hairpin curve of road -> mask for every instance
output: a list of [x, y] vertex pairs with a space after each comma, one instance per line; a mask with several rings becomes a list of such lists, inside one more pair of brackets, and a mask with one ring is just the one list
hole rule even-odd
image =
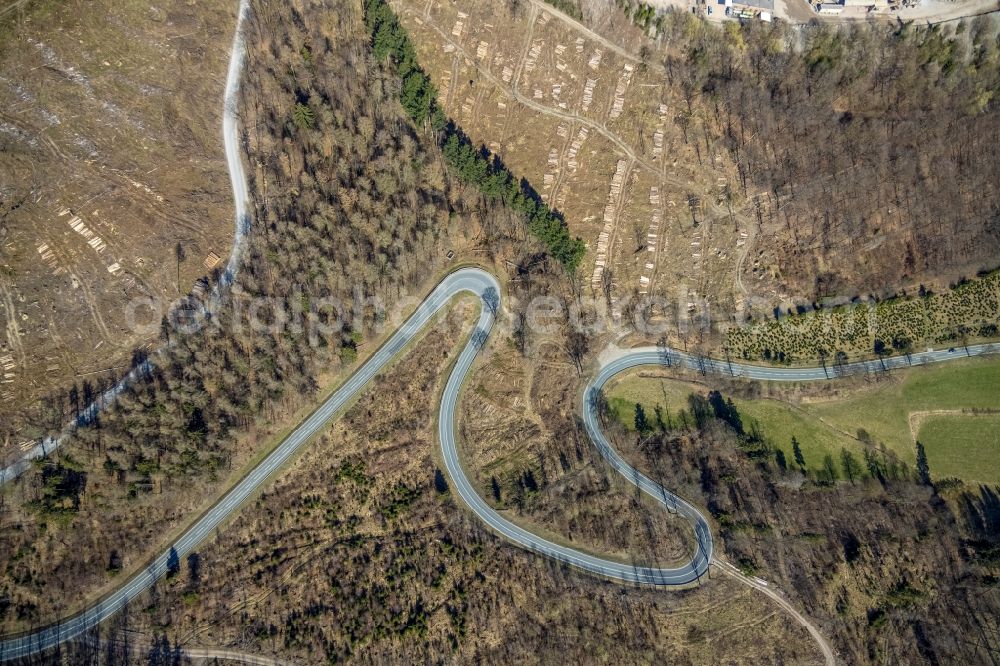
[[[708, 572], [712, 554], [711, 530], [706, 520], [694, 507], [636, 471], [617, 454], [597, 426], [594, 393], [601, 385], [595, 382], [588, 388], [583, 405], [585, 423], [599, 451], [614, 468], [666, 507], [694, 521], [698, 546], [690, 561], [679, 568], [640, 567], [595, 557], [541, 538], [507, 520], [481, 499], [467, 478], [459, 462], [455, 432], [456, 409], [463, 384], [488, 337], [500, 307], [500, 287], [495, 277], [480, 268], [464, 268], [447, 275], [392, 336], [303, 422], [258, 465], [144, 569], [111, 594], [69, 619], [36, 631], [4, 640], [0, 645], [0, 660], [10, 660], [41, 652], [76, 637], [114, 615], [166, 573], [171, 562], [184, 557], [209, 536], [343, 409], [457, 296], [468, 292], [480, 298], [482, 305], [477, 323], [455, 364], [441, 397], [439, 413], [439, 435], [442, 455], [457, 494], [488, 527], [516, 545], [597, 575], [625, 582], [662, 586], [691, 585]], [[602, 382], [614, 374], [600, 374], [596, 381]]]
[[[623, 582], [664, 587], [686, 586], [699, 581], [715, 563], [722, 571], [764, 592], [792, 614], [816, 639], [828, 664], [835, 661], [833, 651], [816, 629], [777, 593], [713, 561], [713, 544], [710, 524], [698, 509], [633, 468], [617, 453], [598, 426], [597, 396], [607, 381], [622, 372], [642, 365], [663, 365], [763, 381], [820, 381], [855, 373], [887, 370], [994, 353], [1000, 350], [1000, 346], [987, 344], [962, 347], [962, 354], [950, 349], [821, 368], [773, 368], [742, 364], [673, 350], [665, 347], [613, 348], [583, 394], [581, 412], [585, 429], [600, 454], [622, 476], [667, 509], [692, 522], [697, 546], [689, 561], [675, 568], [637, 566], [596, 557], [546, 540], [505, 519], [479, 496], [461, 468], [456, 441], [456, 413], [462, 385], [488, 337], [500, 308], [500, 286], [495, 276], [479, 268], [462, 268], [445, 277], [398, 330], [326, 400], [282, 442], [144, 569], [129, 578], [121, 587], [79, 613], [56, 624], [0, 640], [0, 662], [41, 653], [78, 636], [113, 616], [165, 574], [172, 560], [187, 555], [227, 519], [386, 367], [457, 294], [470, 293], [482, 300], [480, 316], [449, 377], [439, 403], [438, 434], [445, 465], [458, 496], [491, 529], [518, 546], [598, 576]], [[227, 159], [233, 184], [238, 237], [222, 282], [227, 287], [238, 268], [238, 248], [249, 229], [247, 187], [236, 136], [236, 98], [244, 52], [239, 28], [247, 10], [247, 0], [241, 0], [227, 81], [223, 127]], [[12, 467], [0, 472], [0, 483], [15, 478], [22, 470]], [[28, 457], [45, 456], [57, 445], [31, 452]], [[131, 374], [112, 390], [120, 391], [133, 379]]]
[[[585, 428], [601, 455], [630, 482], [664, 506], [693, 522], [697, 548], [688, 563], [676, 568], [641, 567], [599, 558], [546, 540], [505, 519], [479, 496], [466, 476], [459, 461], [455, 431], [457, 405], [464, 382], [488, 337], [500, 308], [500, 286], [495, 276], [479, 268], [464, 268], [447, 275], [413, 313], [357, 371], [247, 475], [147, 567], [127, 581], [122, 587], [82, 612], [58, 624], [0, 641], [0, 662], [41, 652], [79, 635], [112, 616], [166, 573], [171, 560], [187, 555], [229, 517], [384, 369], [457, 294], [470, 293], [482, 300], [480, 316], [449, 377], [440, 400], [438, 432], [444, 462], [459, 497], [491, 529], [518, 546], [596, 575], [624, 582], [666, 587], [691, 585], [705, 575], [712, 563], [713, 543], [709, 524], [701, 512], [631, 466], [616, 452], [598, 426], [596, 394], [609, 379], [626, 370], [642, 365], [666, 365], [768, 381], [810, 381], [830, 378], [826, 368], [764, 368], [702, 357], [661, 347], [644, 347], [614, 352], [585, 390], [581, 407]], [[872, 366], [874, 361], [844, 365], [838, 370], [842, 373], [866, 372], [881, 366], [887, 369], [943, 361], [960, 355], [949, 351], [931, 352], [911, 358], [893, 357]], [[967, 355], [973, 356], [997, 351], [991, 344], [968, 347]]]

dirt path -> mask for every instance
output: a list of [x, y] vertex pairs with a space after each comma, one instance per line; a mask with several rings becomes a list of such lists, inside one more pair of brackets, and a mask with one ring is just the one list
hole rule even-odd
[[[452, 40], [442, 28], [430, 21], [424, 23], [437, 33], [443, 41], [453, 46], [457, 53], [474, 63], [479, 74], [507, 95], [523, 105], [542, 114], [584, 125], [597, 132], [612, 143], [626, 156], [654, 174], [661, 175], [662, 168], [638, 156], [632, 147], [601, 123], [581, 115], [542, 104], [520, 93], [516, 87], [524, 57], [524, 53], [512, 80], [513, 84], [510, 88], [480, 63], [459, 44]], [[684, 188], [688, 185], [678, 178], [666, 177], [669, 183], [679, 188]], [[526, 44], [530, 46], [534, 21], [532, 21], [532, 27], [529, 31]], [[402, 12], [411, 16], [415, 13], [408, 7], [403, 7]]]
[[735, 277], [734, 282], [737, 289], [740, 292], [746, 297], [750, 297], [750, 292], [745, 285], [743, 281], [742, 276], [746, 260], [750, 253], [757, 235], [759, 224], [754, 220], [747, 225], [746, 230], [747, 235], [744, 239], [744, 244], [739, 253], [735, 269]]
[[578, 32], [582, 32], [590, 39], [599, 43], [603, 46], [621, 56], [634, 62], [641, 63], [642, 59], [637, 55], [604, 37], [573, 18], [557, 9], [543, 0], [530, 0], [534, 11], [540, 8], [551, 15], [569, 25]]
[[458, 87], [458, 73], [460, 64], [458, 54], [457, 54], [452, 58], [452, 62], [448, 92], [445, 101], [446, 106], [451, 106], [454, 102], [455, 89]]
[[261, 655], [241, 652], [220, 648], [200, 648], [190, 647], [181, 649], [182, 654], [190, 658], [197, 663], [214, 663], [218, 661], [227, 661], [250, 666], [283, 666], [293, 663]]
[[6, 321], [5, 332], [8, 345], [21, 368], [25, 368], [27, 364], [26, 355], [21, 337], [22, 335], [19, 324], [19, 313], [14, 302], [9, 283], [4, 279], [0, 277], [0, 300], [4, 308]]
[[816, 627], [803, 615], [796, 610], [790, 603], [763, 581], [745, 576], [731, 564], [718, 560], [713, 560], [717, 570], [761, 592], [773, 600], [806, 629], [816, 642], [823, 656], [824, 661], [829, 666], [837, 664], [833, 649]]
[[910, 412], [908, 416], [908, 424], [912, 440], [916, 444], [920, 429], [926, 419], [930, 417], [939, 416], [964, 416], [968, 417], [987, 416], [994, 416], [1000, 413], [1000, 409], [980, 409], [975, 411], [968, 409], [940, 409], [936, 410], [923, 410]]
[[566, 164], [566, 155], [572, 143], [573, 138], [576, 133], [576, 127], [574, 123], [568, 123], [566, 126], [566, 134], [558, 149], [558, 155], [557, 168], [551, 190], [550, 195], [550, 201], [553, 202], [553, 207], [559, 208], [555, 203], [557, 200], [559, 190], [562, 185], [569, 170]]
[[[619, 242], [619, 235], [623, 213], [627, 205], [631, 178], [635, 165], [636, 161], [633, 157], [628, 163], [622, 180], [620, 193], [613, 214], [612, 223], [612, 230], [609, 236], [608, 243], [607, 256], [608, 266], [612, 264], [615, 244]], [[613, 273], [611, 278], [614, 279]]]
[[[512, 80], [512, 84], [516, 91], [517, 83], [522, 73], [524, 64], [527, 58], [532, 40], [534, 28], [537, 18], [537, 6], [533, 5], [530, 12], [528, 20], [528, 29], [523, 48], [516, 67]], [[451, 41], [437, 27], [435, 23], [428, 23], [443, 36], [447, 41]], [[451, 42], [460, 52], [464, 52], [460, 45]], [[475, 59], [471, 62], [477, 62]]]
[[[214, 664], [220, 661], [225, 662], [231, 662], [247, 666], [290, 666], [293, 662], [279, 659], [259, 654], [243, 652], [233, 649], [217, 647], [193, 647], [181, 646], [177, 648], [181, 658], [187, 658], [196, 664]], [[152, 645], [108, 640], [81, 640], [75, 642], [85, 645], [105, 649], [110, 653], [126, 652], [140, 661], [147, 661], [154, 663], [150, 656], [156, 648]]]

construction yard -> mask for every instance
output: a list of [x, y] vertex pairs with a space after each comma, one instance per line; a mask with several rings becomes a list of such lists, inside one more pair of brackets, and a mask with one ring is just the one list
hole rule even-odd
[[727, 156], [686, 129], [687, 105], [669, 94], [664, 70], [539, 3], [524, 3], [513, 15], [490, 4], [400, 0], [395, 6], [418, 48], [420, 61], [433, 78], [446, 112], [478, 143], [483, 144], [519, 175], [530, 181], [549, 205], [564, 213], [571, 232], [587, 241], [588, 253], [580, 273], [585, 292], [608, 304], [615, 323], [621, 323], [625, 307], [646, 296], [666, 299], [672, 306], [653, 308], [654, 316], [698, 315], [709, 309], [734, 313], [739, 300], [736, 270], [751, 231], [728, 187], [733, 176]]

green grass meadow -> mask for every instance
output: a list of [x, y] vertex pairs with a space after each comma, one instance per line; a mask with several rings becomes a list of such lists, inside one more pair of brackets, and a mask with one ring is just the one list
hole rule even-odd
[[[935, 366], [914, 368], [897, 374], [897, 380], [858, 390], [838, 399], [796, 404], [775, 399], [734, 400], [745, 424], [754, 419], [765, 436], [792, 461], [791, 438], [796, 436], [809, 469], [819, 469], [826, 454], [832, 454], [838, 462], [841, 449], [846, 448], [860, 457], [866, 445], [856, 438], [861, 428], [911, 466], [915, 463], [915, 447], [910, 427], [910, 414], [938, 410], [1000, 410], [1000, 357], [962, 360]], [[925, 447], [933, 478], [958, 477], [967, 482], [1000, 483], [1000, 414], [923, 414], [918, 437]], [[680, 380], [641, 377], [634, 373], [622, 378], [606, 389], [609, 405], [626, 427], [633, 428], [635, 403], [641, 403], [652, 422], [654, 406], [661, 405], [674, 421], [679, 410], [687, 409], [687, 396], [693, 392], [706, 393], [710, 387]]]
[[925, 421], [918, 434], [919, 440], [925, 444], [929, 466], [933, 474], [938, 478], [957, 477], [969, 481], [978, 481], [984, 483], [995, 483], [1000, 481], [1000, 414], [985, 414], [981, 415], [934, 416]]

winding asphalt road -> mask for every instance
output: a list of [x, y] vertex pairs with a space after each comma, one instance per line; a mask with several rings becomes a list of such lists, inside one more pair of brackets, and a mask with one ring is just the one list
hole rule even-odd
[[622, 459], [599, 429], [596, 412], [596, 391], [612, 374], [601, 373], [585, 393], [582, 410], [587, 431], [603, 457], [620, 473], [663, 506], [691, 520], [694, 525], [697, 547], [690, 561], [677, 568], [659, 568], [638, 566], [595, 557], [544, 539], [522, 528], [503, 517], [480, 497], [462, 469], [457, 448], [456, 425], [456, 412], [463, 382], [469, 373], [478, 352], [491, 330], [499, 304], [499, 286], [492, 275], [478, 269], [464, 269], [448, 277], [461, 276], [461, 287], [482, 296], [484, 304], [474, 333], [459, 357], [445, 387], [440, 404], [438, 432], [444, 462], [457, 494], [491, 529], [509, 541], [528, 550], [600, 576], [626, 582], [665, 586], [679, 586], [693, 584], [708, 572], [712, 555], [712, 540], [710, 528], [706, 520], [694, 507], [642, 474]]
[[[56, 625], [0, 642], [0, 660], [9, 660], [44, 651], [77, 636], [115, 614], [166, 573], [172, 561], [177, 562], [209, 536], [286, 463], [393, 360], [429, 324], [455, 296], [467, 292], [479, 297], [483, 305], [474, 331], [455, 363], [440, 401], [439, 435], [443, 458], [457, 496], [495, 532], [518, 546], [597, 575], [625, 582], [662, 586], [681, 586], [695, 583], [709, 571], [713, 547], [710, 527], [704, 516], [693, 506], [645, 476], [622, 459], [599, 429], [595, 396], [607, 381], [625, 370], [644, 365], [668, 365], [763, 380], [792, 381], [824, 380], [833, 373], [822, 368], [765, 368], [700, 357], [669, 349], [649, 347], [613, 352], [585, 391], [581, 408], [585, 428], [601, 454], [620, 474], [669, 510], [692, 521], [697, 546], [690, 560], [678, 568], [641, 567], [595, 557], [541, 538], [505, 519], [480, 497], [462, 470], [457, 449], [456, 412], [462, 386], [478, 353], [487, 340], [500, 306], [500, 287], [494, 276], [480, 269], [466, 267], [447, 276], [394, 334], [334, 393], [257, 466], [147, 567], [110, 595], [83, 612]], [[994, 345], [980, 345], [957, 351], [928, 352], [917, 356], [884, 359], [886, 369], [995, 352]], [[840, 373], [881, 370], [880, 361], [842, 366]]]
[[600, 376], [610, 377], [626, 369], [642, 365], [662, 365], [670, 367], [681, 367], [707, 374], [727, 375], [750, 380], [799, 382], [824, 380], [869, 373], [874, 374], [898, 369], [996, 353], [1000, 352], [1000, 344], [988, 343], [915, 353], [875, 360], [820, 367], [771, 367], [735, 362], [687, 353], [667, 348], [650, 346], [626, 349], [615, 349], [604, 355], [604, 361]]
[[[677, 568], [640, 567], [595, 557], [549, 541], [527, 531], [508, 521], [480, 498], [463, 471], [458, 457], [456, 434], [456, 411], [461, 389], [477, 355], [488, 338], [500, 307], [499, 286], [494, 276], [480, 269], [462, 269], [447, 276], [393, 335], [355, 373], [269, 455], [150, 564], [115, 591], [77, 615], [50, 626], [0, 641], [0, 662], [41, 653], [78, 636], [114, 615], [164, 575], [172, 565], [194, 550], [305, 445], [419, 334], [454, 296], [468, 292], [481, 298], [483, 305], [475, 330], [458, 358], [441, 397], [439, 416], [439, 436], [444, 462], [457, 495], [493, 530], [516, 545], [591, 573], [619, 581], [660, 586], [682, 586], [694, 583], [707, 573], [712, 562], [713, 543], [709, 523], [696, 508], [653, 481], [624, 461], [599, 429], [595, 399], [606, 382], [619, 373], [639, 365], [678, 365], [696, 370], [770, 381], [800, 381], [821, 380], [849, 373], [876, 371], [948, 360], [998, 351], [994, 345], [978, 345], [955, 351], [938, 351], [865, 363], [856, 363], [834, 368], [766, 368], [701, 357], [663, 348], [650, 347], [614, 351], [585, 390], [581, 410], [586, 430], [604, 459], [617, 471], [660, 504], [692, 522], [697, 547], [688, 562]], [[231, 283], [239, 264], [239, 249], [249, 227], [247, 188], [237, 142], [236, 96], [244, 53], [239, 28], [246, 11], [246, 0], [241, 3], [227, 82], [224, 118], [224, 137], [236, 204], [237, 237], [234, 250], [220, 283], [224, 289]], [[16, 478], [34, 457], [46, 456], [63, 438], [43, 443], [20, 462], [0, 472], [0, 483]], [[108, 393], [111, 400], [134, 378], [131, 374]], [[99, 404], [88, 409], [100, 410]]]
[[685, 585], [697, 581], [710, 567], [712, 542], [709, 526], [697, 510], [634, 470], [617, 455], [597, 427], [592, 401], [585, 401], [584, 408], [589, 430], [596, 434], [596, 444], [612, 465], [665, 506], [695, 520], [699, 548], [690, 562], [677, 569], [638, 567], [598, 558], [545, 540], [504, 519], [478, 496], [459, 464], [455, 431], [455, 412], [462, 386], [478, 353], [487, 340], [500, 306], [499, 287], [495, 277], [477, 268], [458, 270], [445, 278], [396, 332], [334, 393], [257, 466], [140, 573], [128, 580], [123, 586], [83, 612], [60, 623], [0, 642], [0, 662], [42, 652], [77, 636], [114, 615], [157, 580], [211, 534], [287, 462], [392, 361], [395, 356], [414, 339], [457, 294], [472, 293], [484, 303], [474, 331], [455, 364], [442, 397], [439, 416], [439, 431], [444, 459], [458, 496], [492, 529], [515, 544], [586, 571], [617, 580], [656, 585]]

